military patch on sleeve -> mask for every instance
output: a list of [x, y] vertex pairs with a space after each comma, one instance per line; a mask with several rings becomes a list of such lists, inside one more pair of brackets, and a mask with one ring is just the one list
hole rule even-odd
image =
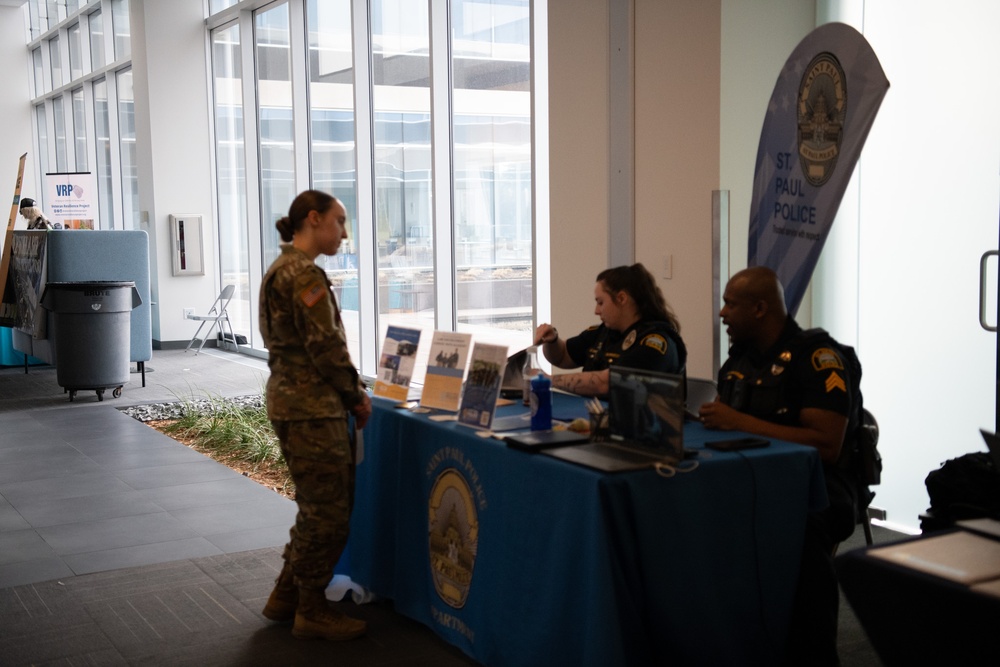
[[667, 341], [665, 337], [659, 334], [649, 334], [643, 338], [640, 342], [641, 345], [647, 346], [657, 351], [661, 354], [665, 354], [667, 351]]
[[325, 288], [323, 284], [319, 282], [315, 282], [300, 292], [300, 297], [302, 301], [307, 307], [311, 308], [322, 299], [325, 293]]
[[845, 393], [847, 392], [845, 381], [841, 376], [832, 370], [825, 383], [826, 387], [826, 392], [829, 393], [834, 390], [837, 389]]
[[831, 368], [836, 369], [843, 370], [843, 364], [838, 354], [832, 348], [819, 348], [813, 352], [811, 360], [813, 366], [816, 371], [820, 371]]

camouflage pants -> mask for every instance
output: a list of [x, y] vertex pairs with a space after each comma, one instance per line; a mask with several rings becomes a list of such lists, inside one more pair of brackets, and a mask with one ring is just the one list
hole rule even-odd
[[318, 419], [297, 421], [271, 421], [277, 436], [292, 479], [295, 483], [298, 512], [294, 526], [290, 530], [290, 541], [285, 547], [284, 558], [290, 564], [296, 587], [325, 590], [333, 575], [333, 569], [347, 542], [354, 495], [354, 462], [346, 419]]

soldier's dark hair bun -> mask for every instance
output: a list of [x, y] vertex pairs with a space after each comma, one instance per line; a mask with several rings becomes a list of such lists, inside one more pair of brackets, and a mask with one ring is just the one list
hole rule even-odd
[[281, 237], [282, 241], [286, 242], [291, 242], [293, 237], [293, 226], [291, 220], [288, 216], [284, 216], [275, 223], [275, 225]]

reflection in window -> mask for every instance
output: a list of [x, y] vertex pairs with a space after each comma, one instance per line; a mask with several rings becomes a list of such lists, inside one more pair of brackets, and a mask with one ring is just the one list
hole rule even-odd
[[240, 55], [240, 30], [237, 24], [212, 32], [213, 74], [215, 101], [215, 120], [219, 237], [222, 283], [236, 285], [236, 292], [228, 308], [234, 330], [252, 342], [251, 305], [246, 199], [245, 148], [243, 126], [242, 73]]
[[66, 17], [64, 3], [59, 0], [46, 0], [46, 8], [48, 28], [53, 28]]
[[[44, 174], [49, 171], [48, 148], [48, 133], [47, 129], [45, 105], [41, 103], [35, 107], [38, 145], [38, 153], [39, 173]], [[39, 200], [43, 200], [43, 197], [34, 197]]]
[[121, 158], [122, 216], [124, 229], [139, 229], [138, 183], [133, 89], [131, 68], [117, 73], [118, 113]]
[[68, 29], [67, 33], [68, 41], [70, 76], [71, 81], [79, 79], [83, 74], [83, 70], [81, 36], [81, 29], [78, 22]]
[[54, 37], [48, 40], [50, 63], [50, 70], [52, 89], [56, 89], [63, 85], [63, 73], [60, 55], [59, 42], [59, 37]]
[[52, 99], [54, 148], [56, 163], [56, 171], [60, 173], [65, 173], [68, 169], [68, 162], [66, 128], [63, 99], [62, 95], [58, 95]]
[[84, 93], [82, 87], [73, 91], [72, 95], [73, 117], [74, 150], [75, 160], [75, 171], [80, 172], [88, 172], [87, 140]]
[[114, 37], [114, 56], [116, 61], [125, 60], [130, 57], [130, 24], [128, 0], [112, 0], [112, 25]]
[[287, 213], [289, 206], [296, 195], [295, 186], [294, 140], [292, 113], [291, 67], [289, 53], [288, 6], [284, 4], [255, 15], [255, 45], [256, 49], [259, 135], [261, 210], [263, 267], [269, 266], [278, 255], [280, 238], [273, 223]]
[[529, 344], [532, 312], [532, 246], [529, 0], [452, 0], [452, 24], [453, 120], [454, 226], [459, 330], [475, 331], [480, 324], [524, 333], [523, 345]]
[[351, 9], [349, 0], [325, 0], [308, 2], [309, 68], [309, 113], [312, 174], [312, 187], [332, 194], [344, 203], [348, 217], [348, 238], [343, 242], [337, 255], [319, 258], [332, 283], [343, 313], [352, 359], [359, 360], [359, 351], [355, 344], [359, 338], [358, 257], [358, 221], [353, 68], [353, 49], [351, 29]]
[[210, 0], [210, 14], [214, 14], [223, 10], [238, 3], [239, 0]]
[[44, 70], [41, 48], [36, 48], [32, 50], [32, 59], [34, 75], [34, 96], [40, 96], [45, 92], [44, 83]]
[[434, 227], [431, 210], [431, 167], [429, 25], [428, 5], [424, 3], [404, 3], [393, 0], [374, 0], [371, 5], [372, 19], [373, 105], [375, 204], [375, 237], [377, 242], [379, 331], [391, 324], [433, 330], [435, 302], [433, 259]]
[[115, 212], [112, 187], [110, 123], [109, 112], [108, 87], [105, 79], [101, 79], [93, 83], [95, 122], [96, 135], [95, 140], [98, 188], [100, 193], [98, 198], [101, 224], [101, 229], [113, 229]]
[[106, 63], [105, 57], [104, 40], [103, 20], [101, 11], [99, 10], [89, 14], [88, 21], [90, 37], [91, 67], [91, 72], [103, 68]]

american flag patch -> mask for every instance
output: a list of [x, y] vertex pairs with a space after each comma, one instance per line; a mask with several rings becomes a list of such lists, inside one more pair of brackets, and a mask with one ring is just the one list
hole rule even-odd
[[317, 282], [308, 287], [301, 292], [300, 297], [304, 304], [310, 308], [320, 301], [324, 297], [325, 289], [321, 283]]

